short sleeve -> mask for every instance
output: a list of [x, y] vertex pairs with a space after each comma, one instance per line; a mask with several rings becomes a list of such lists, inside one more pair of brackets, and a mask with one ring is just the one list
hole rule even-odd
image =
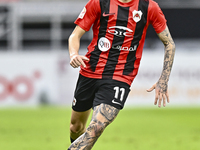
[[98, 17], [101, 12], [100, 8], [100, 4], [99, 0], [90, 0], [83, 9], [76, 20], [75, 21], [74, 23], [78, 25], [83, 29], [86, 31], [89, 31], [91, 27], [95, 21]]
[[156, 32], [157, 33], [161, 33], [166, 27], [166, 22], [167, 22], [163, 13], [159, 6], [156, 2], [152, 1], [150, 1], [148, 13], [149, 20]]

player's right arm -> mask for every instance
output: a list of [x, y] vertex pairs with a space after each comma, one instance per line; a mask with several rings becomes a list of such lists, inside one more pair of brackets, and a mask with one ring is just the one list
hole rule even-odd
[[84, 67], [86, 67], [84, 61], [89, 61], [89, 59], [87, 57], [79, 55], [80, 41], [81, 37], [85, 34], [85, 32], [89, 31], [94, 22], [98, 19], [99, 19], [101, 12], [100, 8], [100, 4], [99, 0], [89, 0], [85, 7], [83, 9], [78, 17], [74, 23], [77, 25], [74, 30], [70, 36], [68, 41], [69, 45], [70, 63], [71, 66], [75, 68], [76, 68], [82, 65]]
[[80, 41], [81, 37], [85, 34], [86, 31], [81, 28], [82, 27], [76, 26], [74, 30], [70, 36], [68, 40], [69, 50], [70, 60], [70, 64], [73, 68], [77, 68], [82, 65], [84, 67], [86, 67], [85, 63], [84, 62], [84, 61], [88, 61], [89, 59], [87, 57], [80, 55], [79, 56]]

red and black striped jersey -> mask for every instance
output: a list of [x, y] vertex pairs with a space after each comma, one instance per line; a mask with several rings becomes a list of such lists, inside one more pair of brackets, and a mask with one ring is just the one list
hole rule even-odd
[[154, 28], [157, 33], [162, 32], [166, 27], [166, 20], [160, 8], [157, 3], [152, 0], [133, 0], [127, 3], [123, 3], [117, 0], [90, 0], [86, 5], [75, 22], [79, 26], [84, 30], [89, 31], [92, 25], [93, 33], [93, 39], [88, 47], [88, 51], [86, 55], [89, 59], [89, 61], [84, 63], [86, 63], [86, 68], [81, 67], [80, 73], [84, 76], [91, 78], [96, 78], [100, 79], [105, 78], [109, 78], [120, 81], [124, 82], [130, 85], [137, 74], [142, 54], [147, 29], [150, 23]]

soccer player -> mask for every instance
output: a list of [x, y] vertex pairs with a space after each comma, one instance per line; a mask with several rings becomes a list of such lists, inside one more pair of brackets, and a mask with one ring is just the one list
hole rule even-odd
[[[166, 107], [166, 101], [169, 102], [168, 87], [168, 82], [174, 58], [175, 49], [175, 45], [168, 29], [165, 18], [158, 4], [152, 0], [90, 0], [86, 5], [75, 22], [76, 26], [69, 38], [69, 43], [70, 65], [74, 68], [81, 67], [80, 72], [76, 87], [73, 101], [70, 128], [71, 144], [68, 150], [90, 150], [104, 130], [116, 117], [120, 110], [123, 109], [126, 99], [129, 93], [132, 82], [137, 74], [143, 49], [147, 29], [150, 23], [153, 26], [158, 36], [163, 43], [165, 48], [164, 61], [163, 69], [160, 77], [156, 83], [149, 89], [146, 91], [150, 92], [155, 89], [155, 99], [154, 104], [161, 108], [161, 104]], [[88, 51], [85, 56], [79, 55], [80, 40], [84, 33], [90, 30], [91, 26], [93, 30], [93, 39], [88, 47]], [[86, 130], [86, 123], [91, 110], [93, 108], [93, 113], [92, 120]]]

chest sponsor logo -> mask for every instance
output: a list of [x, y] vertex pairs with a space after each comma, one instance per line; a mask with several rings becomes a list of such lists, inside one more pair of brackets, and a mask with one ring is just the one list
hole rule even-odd
[[109, 27], [108, 31], [109, 33], [119, 37], [125, 37], [123, 36], [129, 37], [133, 37], [133, 31], [130, 29], [126, 27], [122, 26], [111, 26], [113, 27]]
[[79, 15], [79, 17], [77, 18], [83, 19], [84, 15], [85, 17], [86, 11], [86, 9], [85, 6]]
[[105, 37], [101, 37], [99, 40], [98, 44], [98, 48], [102, 51], [104, 52], [109, 50], [111, 47], [110, 41], [106, 38]]
[[135, 45], [134, 47], [125, 47], [117, 45], [118, 46], [112, 46], [113, 49], [118, 49], [120, 51], [133, 51], [137, 50], [137, 47], [139, 46]]
[[141, 10], [137, 11], [135, 9], [132, 13], [133, 15], [133, 19], [136, 23], [140, 21], [142, 17], [143, 14]]

